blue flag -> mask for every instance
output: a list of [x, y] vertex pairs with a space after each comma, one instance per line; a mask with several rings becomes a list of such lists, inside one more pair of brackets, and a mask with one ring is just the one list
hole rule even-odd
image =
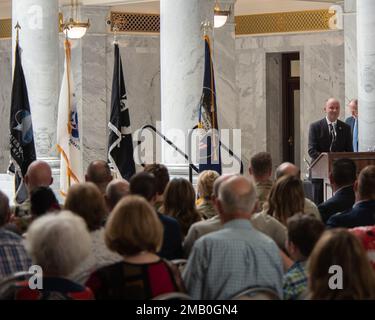
[[10, 155], [11, 163], [9, 169], [9, 171], [15, 174], [15, 187], [16, 191], [15, 196], [15, 202], [20, 203], [24, 202], [28, 196], [24, 180], [28, 167], [36, 158], [32, 122], [27, 88], [22, 65], [21, 63], [20, 48], [17, 40], [15, 51], [15, 62], [11, 100], [10, 123]]
[[203, 89], [199, 109], [199, 121], [198, 126], [204, 133], [200, 141], [199, 152], [199, 172], [206, 170], [213, 170], [221, 174], [222, 170], [221, 162], [220, 141], [220, 137], [218, 131], [218, 126], [217, 111], [214, 72], [211, 56], [210, 40], [206, 35], [204, 39], [205, 43], [205, 67], [204, 72]]

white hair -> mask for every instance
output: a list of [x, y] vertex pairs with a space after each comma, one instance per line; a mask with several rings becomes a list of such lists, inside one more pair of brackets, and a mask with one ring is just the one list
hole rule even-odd
[[44, 274], [62, 277], [70, 274], [88, 255], [90, 251], [91, 239], [86, 224], [82, 218], [69, 211], [63, 211], [57, 214], [47, 214], [35, 220], [30, 226], [26, 235], [26, 241], [25, 246], [34, 263], [42, 267]]

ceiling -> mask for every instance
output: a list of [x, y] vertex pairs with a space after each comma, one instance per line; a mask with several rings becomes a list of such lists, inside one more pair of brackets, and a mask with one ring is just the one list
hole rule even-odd
[[[338, 1], [321, 0], [317, 1], [313, 0], [237, 0], [235, 4], [235, 15], [240, 15], [275, 12], [294, 11], [322, 9], [326, 8]], [[80, 0], [78, 1], [84, 5], [103, 5], [116, 7], [114, 9], [132, 12], [155, 13], [159, 13], [159, 0]], [[12, 0], [0, 0], [0, 19], [9, 18], [11, 17], [11, 4]], [[69, 0], [59, 0], [61, 5], [68, 5], [72, 2]]]

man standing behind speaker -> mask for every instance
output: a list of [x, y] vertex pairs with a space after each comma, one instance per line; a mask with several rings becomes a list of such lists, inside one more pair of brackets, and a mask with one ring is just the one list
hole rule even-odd
[[352, 99], [349, 103], [348, 105], [351, 116], [346, 119], [345, 122], [347, 124], [351, 127], [351, 129], [353, 140], [353, 148], [354, 152], [358, 152], [358, 100], [356, 99]]
[[352, 137], [350, 126], [338, 119], [340, 112], [340, 105], [339, 101], [333, 98], [329, 98], [326, 103], [324, 109], [326, 117], [310, 125], [309, 133], [308, 152], [311, 158], [314, 160], [323, 152], [353, 152]]

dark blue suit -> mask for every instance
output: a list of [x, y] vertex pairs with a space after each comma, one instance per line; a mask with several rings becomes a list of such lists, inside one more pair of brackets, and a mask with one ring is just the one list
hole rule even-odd
[[355, 119], [352, 115], [351, 117], [346, 118], [345, 123], [349, 125], [351, 129], [351, 133], [353, 134], [354, 125], [355, 121]]
[[321, 215], [323, 222], [326, 223], [329, 218], [335, 214], [341, 212], [351, 209], [355, 202], [355, 194], [352, 185], [340, 189], [329, 199], [323, 203], [318, 205], [318, 209]]
[[176, 219], [159, 213], [157, 213], [159, 218], [163, 225], [164, 231], [162, 247], [158, 254], [162, 257], [169, 260], [183, 258], [182, 239], [182, 235], [180, 227]]
[[[309, 133], [308, 148], [308, 152], [311, 158], [315, 160], [321, 153], [326, 152], [330, 152], [331, 140], [328, 126], [326, 118], [315, 122], [310, 125]], [[353, 152], [352, 137], [350, 126], [345, 123], [337, 119], [336, 130], [337, 136], [335, 141], [332, 144], [332, 152]]]
[[328, 219], [327, 225], [329, 228], [344, 227], [348, 228], [352, 228], [360, 226], [366, 226], [375, 225], [375, 200], [368, 201], [364, 201], [356, 203], [353, 208], [342, 213], [337, 214]]

